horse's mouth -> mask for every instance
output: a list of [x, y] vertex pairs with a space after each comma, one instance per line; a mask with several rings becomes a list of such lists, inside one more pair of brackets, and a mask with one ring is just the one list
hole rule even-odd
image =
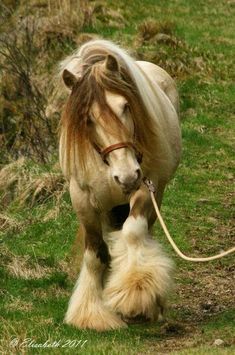
[[125, 195], [129, 195], [134, 192], [138, 190], [140, 187], [141, 183], [136, 184], [128, 186], [124, 186], [126, 185], [121, 186], [122, 188], [122, 190]]

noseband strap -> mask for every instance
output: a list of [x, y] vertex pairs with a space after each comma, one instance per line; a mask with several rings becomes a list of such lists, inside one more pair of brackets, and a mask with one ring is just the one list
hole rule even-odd
[[143, 157], [142, 153], [138, 151], [134, 144], [131, 142], [122, 142], [114, 144], [113, 144], [102, 150], [96, 145], [94, 145], [94, 146], [96, 150], [101, 156], [102, 160], [106, 163], [107, 163], [106, 156], [113, 151], [118, 149], [125, 148], [132, 148], [135, 152], [138, 163], [141, 163], [142, 161], [142, 157]]
[[101, 151], [101, 156], [103, 160], [104, 160], [107, 155], [113, 151], [116, 150], [127, 147], [133, 147], [131, 148], [135, 149], [134, 145], [130, 142], [119, 142], [121, 143], [117, 143], [110, 146], [106, 148]]

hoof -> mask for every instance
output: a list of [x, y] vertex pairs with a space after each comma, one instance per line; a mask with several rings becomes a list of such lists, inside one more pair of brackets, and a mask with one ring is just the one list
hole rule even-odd
[[122, 328], [127, 327], [127, 324], [117, 315], [111, 312], [105, 308], [94, 309], [91, 305], [90, 312], [88, 308], [82, 310], [77, 308], [76, 314], [72, 315], [67, 314], [64, 320], [66, 324], [71, 325], [77, 328], [82, 329], [93, 329], [100, 332], [109, 330], [118, 329]]
[[160, 306], [157, 301], [158, 297], [156, 295], [155, 290], [151, 289], [151, 284], [152, 278], [148, 279], [147, 275], [140, 272], [133, 275], [131, 274], [129, 278], [127, 273], [125, 280], [120, 278], [121, 283], [111, 287], [107, 287], [104, 291], [104, 299], [106, 300], [106, 304], [112, 311], [122, 315], [122, 319], [126, 320], [126, 319], [139, 321], [142, 319], [157, 320], [160, 312]]
[[151, 320], [152, 319], [148, 318], [144, 315], [140, 314], [141, 315], [138, 315], [134, 317], [130, 318], [131, 317], [126, 317], [122, 316], [123, 321], [128, 324], [145, 324], [150, 322]]

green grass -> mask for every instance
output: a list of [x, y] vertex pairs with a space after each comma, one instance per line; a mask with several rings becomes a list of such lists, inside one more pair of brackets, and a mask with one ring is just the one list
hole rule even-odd
[[[234, 299], [231, 292], [233, 256], [213, 263], [196, 265], [179, 260], [169, 246], [159, 226], [155, 227], [155, 235], [176, 263], [175, 279], [176, 283], [175, 293], [171, 295], [168, 320], [174, 324], [174, 332], [165, 324], [133, 325], [124, 330], [101, 333], [77, 330], [62, 323], [75, 278], [69, 272], [69, 261], [71, 257], [71, 248], [78, 224], [67, 193], [64, 195], [58, 217], [44, 221], [44, 217], [53, 208], [54, 200], [39, 205], [21, 207], [15, 203], [10, 205], [4, 213], [21, 223], [21, 228], [6, 229], [1, 235], [1, 266], [0, 271], [1, 293], [1, 324], [2, 340], [1, 351], [5, 354], [15, 353], [44, 354], [161, 354], [165, 353], [180, 354], [235, 354], [234, 331]], [[165, 58], [161, 64], [175, 76], [180, 91], [183, 145], [182, 161], [176, 174], [165, 194], [162, 211], [171, 232], [181, 249], [191, 255], [211, 255], [234, 245], [234, 225], [232, 221], [234, 213], [234, 93], [234, 49], [235, 37], [234, 17], [235, 5], [226, 1], [194, 1], [178, 0], [162, 1], [152, 0], [120, 1], [105, 0], [107, 8], [119, 9], [125, 20], [125, 27], [108, 27], [99, 22], [95, 28], [86, 28], [85, 30], [119, 42], [123, 45], [134, 49], [138, 55], [158, 61], [158, 52]], [[182, 48], [173, 48], [163, 44], [153, 45], [145, 42], [141, 47], [136, 44], [138, 26], [143, 20], [151, 18], [158, 22], [170, 21], [174, 24], [173, 35], [184, 43]], [[38, 343], [61, 341], [60, 347], [42, 349], [9, 345], [13, 338], [18, 338], [20, 345], [25, 338], [32, 338]], [[11, 266], [18, 261], [17, 265], [27, 271], [35, 271], [35, 277], [24, 278], [15, 274]], [[174, 73], [174, 68], [165, 59], [182, 61], [187, 67], [186, 71]], [[62, 347], [72, 340], [88, 341], [82, 347]], [[215, 308], [209, 312], [204, 309], [202, 303], [211, 300]], [[203, 69], [196, 68], [194, 62], [199, 56], [203, 61]], [[219, 347], [212, 346], [214, 340], [220, 338], [225, 342]], [[75, 45], [64, 43], [64, 50], [67, 54]], [[54, 54], [56, 59], [63, 51], [60, 47], [58, 54]], [[48, 171], [48, 167], [40, 167], [41, 171]], [[34, 164], [30, 163], [29, 170], [34, 169]]]

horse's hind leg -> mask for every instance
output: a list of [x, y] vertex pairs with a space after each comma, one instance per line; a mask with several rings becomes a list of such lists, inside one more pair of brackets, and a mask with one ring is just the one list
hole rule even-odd
[[148, 319], [153, 320], [158, 318], [161, 314], [164, 307], [166, 294], [169, 289], [170, 279], [169, 273], [171, 268], [171, 261], [164, 255], [159, 246], [149, 235], [149, 227], [154, 221], [154, 216], [148, 190], [143, 186], [135, 193], [130, 202], [130, 212], [129, 216], [125, 222], [121, 231], [113, 233], [113, 246], [111, 246], [111, 255], [112, 259], [111, 266], [111, 271], [107, 281], [104, 293], [106, 298], [106, 302], [109, 307], [122, 315], [125, 320], [130, 320], [139, 321]]

